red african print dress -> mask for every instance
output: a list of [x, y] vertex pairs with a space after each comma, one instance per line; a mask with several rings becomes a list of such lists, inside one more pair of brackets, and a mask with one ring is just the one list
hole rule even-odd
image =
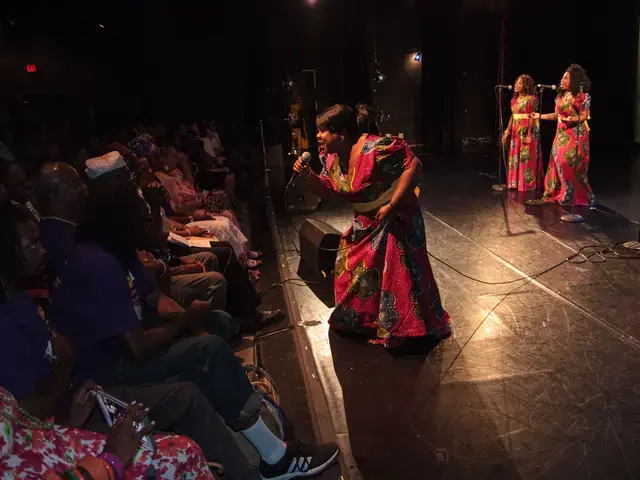
[[[376, 336], [387, 347], [392, 346], [392, 340], [431, 335], [442, 338], [451, 335], [450, 317], [443, 307], [427, 254], [425, 227], [418, 199], [413, 195], [398, 206], [394, 215], [381, 223], [375, 219], [376, 209], [367, 213], [355, 213], [351, 228], [343, 235], [337, 256], [334, 287], [336, 307], [328, 321], [333, 329]], [[414, 156], [402, 139], [369, 135], [363, 147], [355, 167], [351, 173], [343, 172], [337, 157], [332, 155], [322, 159], [323, 169], [320, 178], [328, 189], [354, 204], [354, 210], [361, 211], [366, 203], [378, 201], [396, 185], [400, 176], [409, 166]]]
[[595, 204], [595, 197], [588, 182], [587, 174], [590, 160], [589, 137], [589, 128], [587, 122], [579, 123], [566, 123], [559, 120], [573, 115], [577, 117], [579, 112], [590, 112], [591, 100], [590, 94], [584, 93], [575, 96], [570, 92], [560, 93], [556, 98], [555, 111], [558, 116], [558, 124], [551, 152], [550, 160], [545, 179], [545, 190], [543, 200], [551, 202], [557, 202], [563, 205], [573, 205], [582, 206]]
[[537, 110], [538, 101], [535, 95], [524, 94], [514, 97], [511, 101], [511, 109], [512, 115], [510, 131], [510, 143], [507, 176], [507, 184], [509, 189], [516, 189], [522, 192], [536, 189], [538, 180], [543, 176], [541, 147], [540, 140], [539, 122], [530, 120], [529, 115]]

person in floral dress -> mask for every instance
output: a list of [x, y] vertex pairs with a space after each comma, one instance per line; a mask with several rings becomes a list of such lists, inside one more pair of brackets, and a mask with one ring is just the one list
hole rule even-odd
[[369, 343], [380, 344], [388, 348], [399, 346], [408, 338], [432, 337], [443, 338], [451, 334], [450, 317], [443, 307], [427, 254], [425, 228], [418, 200], [414, 192], [421, 169], [421, 163], [400, 138], [358, 133], [356, 115], [349, 106], [335, 105], [319, 115], [317, 120], [323, 167], [320, 176], [314, 173], [299, 158], [294, 168], [309, 184], [316, 194], [337, 194], [351, 203], [355, 212], [351, 228], [343, 235], [337, 256], [334, 285], [336, 306], [329, 320], [332, 329], [365, 334], [374, 338]]
[[[154, 471], [157, 479], [215, 479], [199, 447], [191, 440], [182, 436], [167, 434], [154, 436], [156, 452], [152, 453], [139, 447], [140, 437], [148, 432], [136, 432], [132, 422], [144, 418], [144, 406], [129, 410], [120, 422], [116, 423], [108, 436], [78, 429], [68, 428], [39, 420], [19, 408], [17, 400], [6, 390], [0, 387], [0, 478], [47, 479], [76, 478], [100, 480], [109, 478], [108, 468], [115, 474], [119, 468], [125, 472], [122, 480], [145, 480], [149, 471]], [[80, 389], [73, 403], [86, 402], [78, 408], [82, 408], [88, 416], [95, 403], [95, 397]], [[76, 476], [62, 476], [69, 471]], [[103, 477], [94, 471], [104, 471]], [[87, 476], [83, 471], [89, 471], [92, 475]]]
[[590, 82], [585, 70], [580, 65], [572, 64], [566, 71], [560, 83], [560, 90], [556, 98], [554, 113], [540, 115], [539, 113], [532, 114], [532, 118], [553, 121], [557, 122], [557, 128], [551, 152], [551, 156], [545, 179], [545, 189], [541, 202], [556, 202], [562, 205], [591, 206], [595, 205], [595, 198], [588, 181], [588, 169], [590, 161], [589, 130], [588, 120], [590, 116], [591, 105]]
[[540, 140], [539, 121], [530, 119], [530, 115], [538, 110], [538, 100], [535, 94], [534, 80], [528, 75], [520, 75], [514, 85], [514, 95], [511, 101], [511, 117], [502, 138], [502, 142], [505, 146], [510, 138], [507, 174], [507, 184], [509, 189], [516, 189], [522, 192], [534, 190], [538, 187], [538, 179], [542, 177], [542, 157]]

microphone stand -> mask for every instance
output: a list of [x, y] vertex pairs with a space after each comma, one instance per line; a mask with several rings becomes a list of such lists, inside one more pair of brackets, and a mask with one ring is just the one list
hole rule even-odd
[[[536, 198], [540, 198], [544, 192], [544, 173], [542, 167], [542, 153], [538, 157], [536, 152], [533, 153], [537, 156], [536, 164]], [[542, 106], [543, 92], [546, 87], [542, 86], [539, 88], [538, 103], [539, 113], [542, 114]], [[537, 144], [539, 149], [542, 150], [541, 137], [541, 132], [540, 130], [542, 121], [541, 118], [538, 122], [538, 133]], [[535, 120], [531, 119], [528, 121], [532, 122]]]
[[[531, 206], [541, 206], [545, 204], [544, 200], [542, 200], [542, 196], [544, 193], [544, 180], [545, 174], [542, 172], [542, 179], [539, 178], [539, 174], [542, 169], [542, 153], [536, 162], [536, 198], [527, 200], [526, 199], [525, 204]], [[539, 113], [542, 115], [542, 105], [543, 91], [546, 87], [543, 85], [538, 85], [539, 93]], [[542, 149], [541, 136], [542, 117], [539, 119], [538, 130], [539, 134], [538, 141], [540, 149]]]
[[569, 214], [565, 213], [560, 218], [561, 221], [568, 223], [581, 223], [585, 221], [584, 217], [575, 213], [576, 184], [578, 180], [576, 176], [578, 163], [578, 160], [582, 161], [580, 140], [581, 124], [581, 118], [583, 99], [582, 100], [583, 90], [582, 84], [580, 87], [580, 99], [578, 111], [578, 120], [576, 136], [576, 160], [574, 163], [574, 176], [573, 193], [571, 213]]
[[507, 190], [507, 185], [502, 183], [502, 167], [504, 163], [506, 173], [506, 161], [504, 157], [505, 150], [504, 145], [502, 141], [502, 136], [504, 133], [503, 114], [502, 103], [503, 97], [502, 99], [503, 90], [501, 86], [496, 87], [499, 91], [498, 96], [499, 115], [500, 145], [500, 155], [498, 163], [498, 183], [493, 185], [492, 186], [492, 190], [501, 192]]
[[270, 170], [268, 161], [267, 156], [265, 140], [264, 133], [264, 128], [263, 121], [261, 118], [259, 121], [259, 127], [261, 139], [261, 147], [263, 160], [264, 170], [264, 182], [266, 197], [266, 201], [270, 202], [271, 198], [270, 193], [270, 187], [269, 178]]

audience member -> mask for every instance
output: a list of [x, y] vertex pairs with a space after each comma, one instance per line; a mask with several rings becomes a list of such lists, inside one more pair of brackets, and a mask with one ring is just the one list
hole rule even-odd
[[[0, 473], [18, 467], [24, 448], [24, 435], [28, 433], [59, 447], [67, 445], [70, 449], [76, 442], [76, 432], [61, 428], [105, 430], [104, 422], [91, 422], [90, 429], [86, 424], [92, 409], [84, 402], [72, 402], [68, 409], [72, 376], [76, 363], [75, 351], [67, 339], [54, 331], [45, 312], [24, 289], [27, 280], [42, 273], [44, 250], [38, 239], [38, 226], [26, 209], [7, 203], [0, 205], [0, 248], [4, 254], [0, 257], [0, 317], [6, 346], [0, 350], [0, 362], [13, 367], [0, 369], [0, 388], [11, 392], [11, 396], [0, 394], [0, 411], [14, 411], [16, 400], [21, 414], [10, 417], [17, 421], [13, 428], [25, 427], [24, 418], [28, 419], [28, 429], [14, 434], [15, 442], [13, 449], [0, 455]], [[191, 437], [199, 443], [209, 460], [224, 463], [227, 468], [242, 474], [249, 472], [249, 465], [211, 405], [195, 385], [187, 383], [168, 383], [153, 386], [109, 388], [109, 393], [126, 401], [136, 400], [150, 406], [150, 415], [159, 430], [174, 431]], [[70, 450], [64, 464], [54, 464], [52, 452], [46, 449], [35, 449], [32, 464], [21, 466], [20, 472], [42, 473], [47, 467], [68, 466], [85, 450]], [[160, 455], [137, 460], [138, 466], [152, 462], [165, 462], [175, 458], [167, 453], [167, 444], [162, 440], [164, 447], [159, 451]], [[97, 441], [92, 448], [100, 450], [105, 438], [86, 432], [77, 432], [80, 439]], [[54, 416], [58, 426], [51, 424], [43, 430], [44, 421]], [[88, 380], [87, 386], [96, 386]]]
[[[148, 413], [142, 405], [133, 405], [113, 428], [108, 436], [43, 421], [26, 414], [7, 390], [0, 388], [0, 443], [5, 446], [0, 453], [0, 474], [4, 478], [14, 478], [15, 472], [19, 472], [18, 478], [43, 478], [47, 480], [67, 479], [84, 480], [107, 480], [115, 478], [146, 480], [151, 470], [155, 472], [154, 478], [168, 480], [179, 478], [195, 478], [210, 479], [214, 478], [199, 447], [191, 439], [170, 434], [154, 435], [156, 450], [153, 454], [139, 447], [141, 438], [149, 433], [154, 425], [137, 433], [136, 424]], [[95, 404], [95, 397], [82, 389], [76, 397], [72, 409], [87, 417]]]
[[0, 159], [0, 177], [2, 186], [4, 187], [12, 202], [25, 206], [37, 220], [39, 215], [35, 206], [34, 207], [35, 199], [33, 189], [27, 178], [27, 175], [19, 164], [14, 162], [6, 162]]
[[[84, 216], [75, 199], [81, 196], [80, 191], [86, 191], [74, 181], [66, 182], [74, 191], [64, 195], [51, 195], [51, 186], [58, 184], [62, 168], [58, 165], [45, 165], [41, 171], [38, 188], [42, 211], [74, 228], [41, 234], [46, 247], [56, 244], [67, 245], [55, 252], [56, 284], [52, 291], [52, 319], [60, 332], [68, 335], [76, 349], [78, 361], [75, 378], [78, 383], [91, 378], [105, 386], [162, 384], [169, 381], [193, 382], [231, 428], [242, 433], [254, 446], [262, 458], [260, 471], [263, 478], [276, 479], [292, 479], [320, 473], [334, 462], [338, 454], [337, 445], [305, 446], [284, 443], [273, 434], [259, 416], [260, 395], [253, 390], [242, 367], [230, 348], [218, 337], [213, 335], [185, 338], [190, 320], [187, 315], [149, 330], [142, 329], [140, 309], [140, 292], [146, 288], [138, 284], [147, 280], [127, 276], [127, 266], [136, 256], [135, 244], [140, 232], [137, 212], [123, 211], [118, 208], [131, 193], [123, 191], [92, 191], [84, 228], [84, 243], [95, 249], [93, 255], [84, 255], [74, 237], [76, 222]], [[71, 260], [84, 267], [81, 272], [64, 265]], [[127, 226], [121, 230], [113, 226]]]

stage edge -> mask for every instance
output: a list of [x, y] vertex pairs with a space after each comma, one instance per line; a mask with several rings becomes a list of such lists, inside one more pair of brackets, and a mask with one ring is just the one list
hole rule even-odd
[[[311, 346], [304, 331], [299, 307], [290, 283], [286, 282], [282, 286], [290, 323], [293, 327], [295, 347], [299, 357], [311, 416], [313, 430], [316, 441], [321, 443], [336, 442], [341, 450], [340, 465], [343, 478], [354, 479], [360, 478], [357, 469], [345, 467], [349, 465], [356, 465], [351, 455], [349, 437], [345, 438], [336, 434], [331, 413], [320, 377], [317, 371]], [[285, 256], [282, 240], [277, 226], [275, 214], [270, 199], [267, 199], [267, 208], [268, 222], [275, 248], [277, 253], [278, 269], [281, 281], [291, 277]]]

